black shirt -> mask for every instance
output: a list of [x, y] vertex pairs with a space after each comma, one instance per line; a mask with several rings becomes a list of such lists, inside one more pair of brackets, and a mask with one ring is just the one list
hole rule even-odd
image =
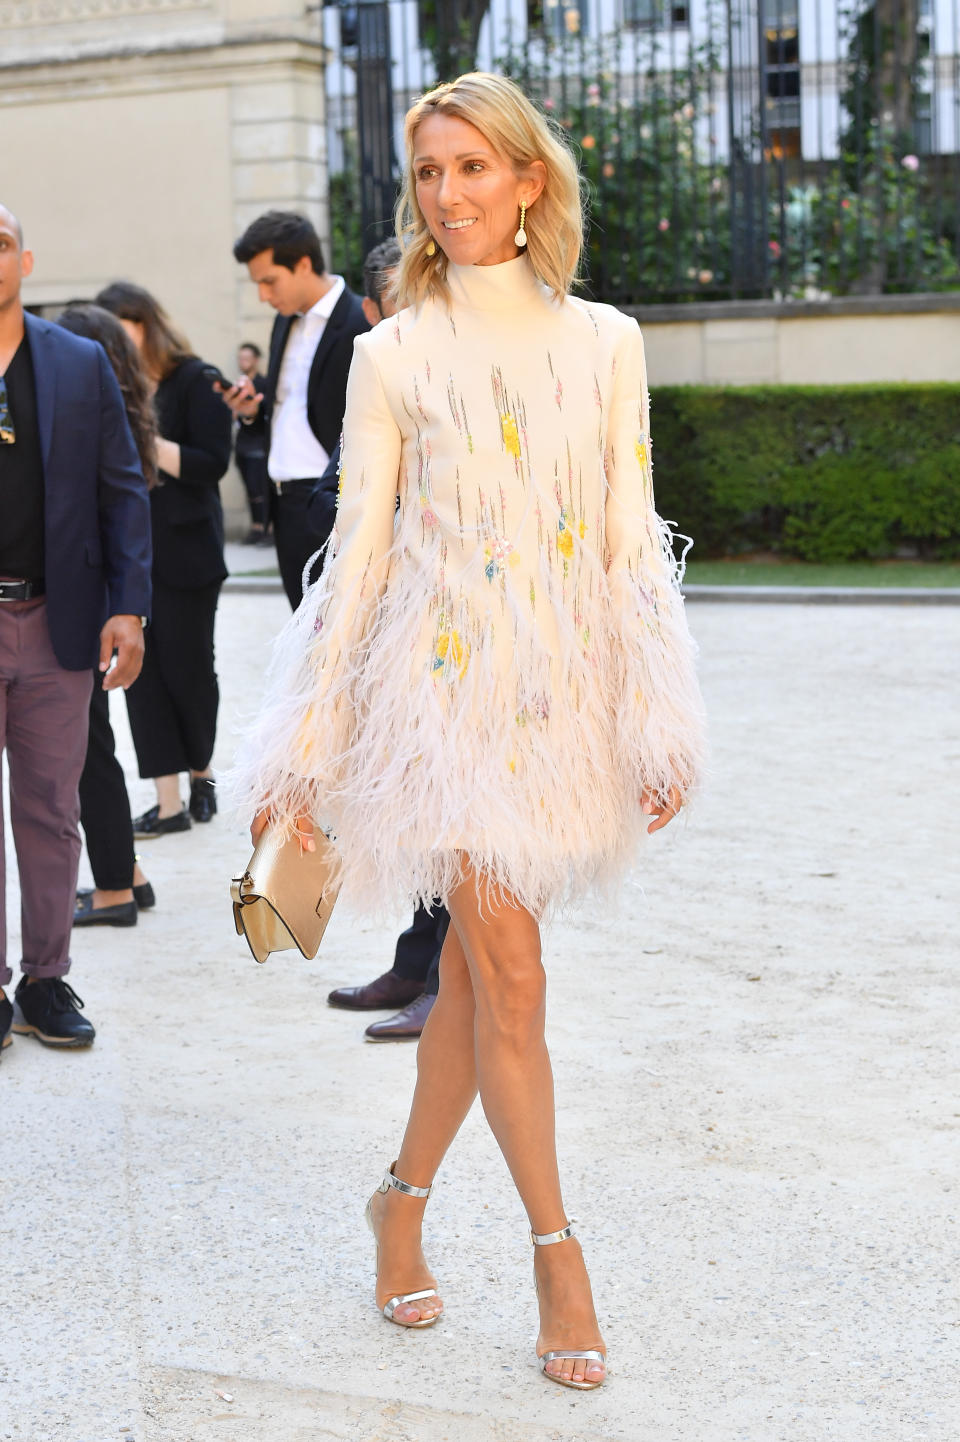
[[34, 372], [28, 339], [25, 334], [4, 375], [16, 439], [13, 444], [0, 444], [0, 577], [42, 581], [44, 577], [44, 482]]

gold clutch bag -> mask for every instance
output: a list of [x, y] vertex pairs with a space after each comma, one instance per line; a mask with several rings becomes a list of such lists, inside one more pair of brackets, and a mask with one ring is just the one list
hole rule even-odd
[[315, 852], [301, 851], [298, 836], [268, 825], [260, 839], [243, 875], [232, 880], [231, 891], [236, 932], [245, 937], [256, 962], [263, 963], [271, 952], [297, 948], [307, 959], [316, 956], [340, 887], [330, 881], [336, 870], [337, 857], [333, 845], [320, 829], [314, 830]]

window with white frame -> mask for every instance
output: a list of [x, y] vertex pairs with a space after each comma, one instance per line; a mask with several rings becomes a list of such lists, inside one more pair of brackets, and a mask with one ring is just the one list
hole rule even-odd
[[573, 37], [588, 33], [589, 11], [588, 0], [527, 0], [528, 29], [532, 32], [545, 32], [554, 38]]

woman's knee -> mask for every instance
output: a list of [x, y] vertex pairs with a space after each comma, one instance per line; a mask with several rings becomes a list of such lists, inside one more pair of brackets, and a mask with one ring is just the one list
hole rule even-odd
[[523, 1048], [543, 1032], [546, 1001], [546, 977], [539, 955], [502, 953], [495, 960], [491, 957], [477, 963], [472, 967], [478, 1024], [504, 1040]]

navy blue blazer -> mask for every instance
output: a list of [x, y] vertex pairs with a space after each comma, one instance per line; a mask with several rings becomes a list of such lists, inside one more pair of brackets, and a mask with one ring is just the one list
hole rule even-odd
[[108, 615], [151, 615], [151, 537], [148, 493], [117, 380], [101, 345], [27, 313], [25, 319], [34, 373], [44, 476], [46, 605], [52, 645], [59, 664], [70, 671], [95, 667], [99, 651], [99, 633]]

